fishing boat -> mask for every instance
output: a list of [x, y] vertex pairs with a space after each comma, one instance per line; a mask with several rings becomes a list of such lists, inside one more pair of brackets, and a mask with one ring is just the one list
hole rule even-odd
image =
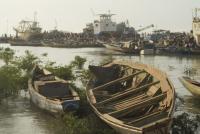
[[18, 26], [13, 28], [16, 33], [16, 35], [14, 39], [10, 39], [9, 42], [12, 46], [40, 46], [42, 45], [41, 41], [43, 38], [42, 29], [39, 25], [39, 23], [36, 19], [37, 17], [35, 12], [34, 14], [34, 19], [33, 21], [27, 20], [22, 20], [20, 21]]
[[77, 93], [70, 85], [69, 81], [66, 81], [57, 77], [47, 70], [45, 69], [41, 69], [40, 67], [36, 66], [35, 66], [32, 73], [32, 78], [29, 79], [28, 83], [28, 87], [30, 95], [31, 101], [40, 108], [54, 114], [62, 114], [69, 111], [73, 111], [79, 108], [79, 97]]
[[155, 68], [139, 63], [135, 63], [128, 61], [115, 60], [102, 66], [89, 66], [92, 76], [87, 85], [86, 92], [87, 98], [90, 105], [98, 117], [110, 126], [119, 133], [124, 134], [169, 134], [170, 129], [174, 110], [175, 98], [175, 93], [174, 88], [172, 84], [168, 78], [166, 74]]
[[137, 44], [135, 42], [129, 41], [127, 42], [123, 42], [115, 43], [117, 42], [113, 43], [103, 43], [103, 46], [107, 48], [112, 50], [121, 52], [125, 53], [134, 54], [139, 54], [140, 50], [140, 49], [137, 48]]
[[38, 41], [34, 40], [36, 41], [32, 41], [18, 40], [11, 40], [7, 42], [12, 46], [42, 46], [42, 45], [41, 41]]
[[200, 82], [193, 80], [189, 77], [183, 76], [185, 77], [181, 77], [180, 80], [184, 86], [185, 88], [186, 86], [186, 90], [187, 89], [195, 96], [200, 97]]
[[153, 41], [149, 40], [145, 40], [147, 41], [143, 41], [143, 47], [141, 51], [140, 52], [141, 55], [151, 55], [155, 54], [155, 44], [154, 46]]

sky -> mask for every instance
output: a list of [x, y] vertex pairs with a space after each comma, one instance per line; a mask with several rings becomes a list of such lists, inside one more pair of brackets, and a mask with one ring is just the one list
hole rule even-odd
[[200, 0], [0, 0], [0, 6], [1, 4], [0, 13], [1, 13], [0, 20], [0, 34], [5, 33], [13, 33], [13, 27], [17, 26], [20, 20], [25, 19], [31, 20], [34, 16], [34, 12], [37, 12], [37, 19], [40, 23], [40, 26], [45, 30], [52, 30], [57, 24], [57, 29], [60, 30], [74, 32], [81, 32], [84, 27], [85, 27], [86, 23], [93, 22], [93, 20], [99, 18], [94, 14], [107, 13], [110, 9], [111, 13], [117, 14], [112, 19], [118, 23], [124, 21], [129, 20], [129, 24], [137, 29], [151, 24], [155, 25], [157, 29], [164, 29], [174, 31], [183, 31], [190, 32], [192, 25], [192, 10], [195, 8], [200, 7]]

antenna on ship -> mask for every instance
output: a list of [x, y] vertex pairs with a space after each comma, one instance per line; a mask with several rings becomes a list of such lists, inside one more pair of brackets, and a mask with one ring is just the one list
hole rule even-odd
[[93, 17], [97, 16], [97, 15], [92, 8], [90, 9], [93, 16]]
[[57, 20], [55, 18], [55, 25], [54, 29], [57, 30], [58, 24], [57, 25]]
[[8, 36], [8, 18], [6, 21], [6, 33]]
[[198, 17], [198, 13], [200, 10], [200, 8], [195, 8], [195, 17], [197, 18]]
[[38, 21], [37, 20], [37, 12], [35, 10], [34, 15], [34, 22]]
[[129, 20], [127, 18], [126, 22], [126, 26], [129, 27], [130, 25], [129, 24]]

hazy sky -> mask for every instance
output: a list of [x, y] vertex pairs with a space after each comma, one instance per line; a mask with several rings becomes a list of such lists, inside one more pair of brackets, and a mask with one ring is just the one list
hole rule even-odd
[[60, 30], [76, 32], [81, 32], [87, 22], [92, 22], [96, 17], [92, 15], [91, 8], [97, 14], [102, 13], [106, 13], [109, 9], [113, 13], [118, 14], [112, 18], [118, 22], [128, 19], [131, 26], [135, 27], [137, 29], [141, 26], [145, 26], [151, 24], [155, 24], [159, 30], [159, 28], [168, 29], [174, 31], [188, 31], [191, 29], [192, 17], [192, 9], [196, 7], [200, 7], [200, 0], [0, 0], [0, 11], [1, 15], [0, 20], [0, 33], [11, 32], [13, 26], [16, 26], [21, 19], [33, 19], [33, 15], [36, 10], [37, 16], [39, 22], [43, 29], [49, 30], [55, 28], [55, 20], [57, 21], [58, 29]]

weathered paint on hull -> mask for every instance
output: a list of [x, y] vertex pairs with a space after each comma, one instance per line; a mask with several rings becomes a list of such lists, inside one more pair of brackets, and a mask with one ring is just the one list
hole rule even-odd
[[121, 48], [116, 46], [112, 46], [108, 44], [103, 44], [105, 47], [111, 50], [113, 50], [126, 53], [139, 54], [139, 50], [138, 52], [133, 50], [131, 50], [127, 48]]
[[[54, 114], [62, 114], [68, 110], [70, 111], [71, 109], [70, 108], [72, 105], [74, 109], [73, 110], [79, 108], [79, 100], [68, 100], [64, 101], [64, 103], [64, 105], [62, 105], [63, 102], [59, 101], [60, 100], [55, 101], [48, 99], [45, 97], [41, 95], [37, 92], [36, 92], [32, 86], [31, 81], [30, 79], [28, 85], [29, 85], [28, 89], [29, 87], [29, 91], [30, 97], [32, 102], [40, 108]], [[68, 107], [69, 109], [67, 109]]]
[[[143, 131], [135, 127], [131, 127], [127, 125], [126, 126], [122, 126], [109, 120], [105, 117], [99, 112], [97, 110], [90, 102], [88, 96], [87, 98], [89, 103], [93, 110], [100, 119], [103, 120], [103, 121], [117, 132], [121, 134], [143, 134]], [[171, 123], [163, 124], [163, 127], [159, 128], [156, 129], [157, 132], [155, 133], [155, 129], [154, 129], [151, 131], [145, 132], [145, 134], [167, 134], [167, 132], [170, 132], [170, 130], [172, 123], [172, 118], [170, 122]]]
[[185, 86], [187, 90], [188, 88], [188, 92], [189, 91], [195, 96], [200, 97], [200, 87], [199, 87], [188, 82], [183, 78], [180, 78], [180, 80], [184, 86], [184, 88]]
[[42, 46], [42, 43], [38, 42], [39, 43], [29, 42], [25, 42], [27, 41], [22, 42], [18, 41], [20, 42], [16, 41], [10, 41], [8, 42], [12, 45], [10, 46]]
[[154, 53], [154, 49], [143, 49], [145, 50], [141, 50], [140, 53], [142, 55], [153, 55]]

